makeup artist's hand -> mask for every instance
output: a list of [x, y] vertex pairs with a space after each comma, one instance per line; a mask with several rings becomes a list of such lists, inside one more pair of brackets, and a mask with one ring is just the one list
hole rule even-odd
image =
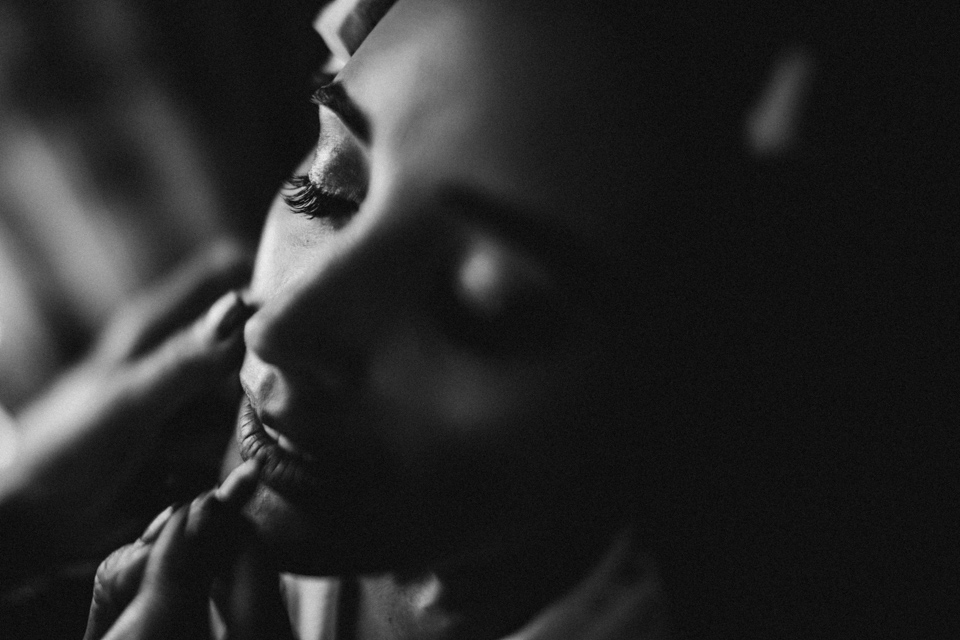
[[[239, 391], [235, 374], [242, 360], [242, 327], [250, 312], [233, 290], [247, 283], [250, 263], [242, 252], [230, 246], [221, 246], [202, 255], [138, 299], [121, 308], [90, 355], [16, 416], [19, 436], [16, 455], [0, 472], [0, 512], [4, 533], [18, 533], [31, 539], [31, 552], [55, 548], [57, 557], [28, 559], [0, 558], [7, 565], [6, 580], [24, 577], [51, 563], [100, 556], [132, 536], [160, 506], [191, 495], [215, 481], [223, 448], [229, 437]], [[3, 555], [17, 555], [3, 545]]]
[[[101, 564], [97, 573], [85, 640], [115, 639], [142, 640], [155, 638], [210, 639], [209, 595], [215, 576], [231, 566], [252, 538], [239, 510], [255, 491], [259, 470], [257, 463], [252, 460], [234, 470], [217, 490], [202, 494], [186, 506], [168, 508], [155, 519], [137, 541], [118, 549]], [[272, 638], [290, 638], [288, 625], [281, 635]]]

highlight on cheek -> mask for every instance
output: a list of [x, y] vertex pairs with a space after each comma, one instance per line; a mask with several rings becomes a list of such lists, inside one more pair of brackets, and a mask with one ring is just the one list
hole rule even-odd
[[530, 355], [530, 350], [544, 345], [554, 339], [567, 320], [560, 303], [562, 296], [557, 279], [534, 257], [498, 238], [486, 235], [474, 239], [459, 259], [452, 275], [452, 303], [441, 303], [443, 323], [452, 338], [474, 352], [500, 356]]
[[474, 306], [490, 315], [502, 312], [505, 304], [502, 277], [503, 264], [492, 250], [473, 252], [461, 267], [459, 274], [459, 283], [463, 299]]
[[507, 312], [525, 297], [540, 294], [551, 288], [549, 275], [530, 258], [525, 257], [492, 239], [483, 239], [476, 242], [460, 266], [457, 275], [457, 290], [462, 302], [478, 315], [492, 319]]

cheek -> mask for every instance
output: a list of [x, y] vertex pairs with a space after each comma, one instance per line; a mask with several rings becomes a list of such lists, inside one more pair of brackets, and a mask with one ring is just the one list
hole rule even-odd
[[270, 293], [280, 290], [283, 285], [303, 270], [309, 263], [311, 256], [316, 256], [318, 249], [328, 238], [331, 231], [323, 226], [309, 223], [316, 222], [290, 212], [279, 195], [274, 201], [266, 219], [257, 252], [251, 288], [253, 298], [250, 302], [261, 303], [270, 297]]
[[569, 363], [528, 360], [522, 362], [483, 357], [458, 349], [443, 341], [430, 344], [415, 340], [397, 340], [378, 354], [371, 366], [371, 385], [386, 413], [402, 417], [403, 428], [391, 432], [391, 439], [396, 436], [396, 445], [403, 448], [426, 447], [468, 439], [475, 442], [505, 443], [517, 434], [517, 426], [541, 419], [563, 397], [571, 399], [570, 391], [577, 386], [568, 374], [577, 368]]

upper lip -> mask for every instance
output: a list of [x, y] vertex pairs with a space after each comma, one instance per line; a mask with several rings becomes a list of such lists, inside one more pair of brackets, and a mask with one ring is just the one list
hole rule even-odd
[[[238, 437], [241, 456], [246, 460], [256, 456], [264, 463], [260, 481], [285, 494], [294, 495], [314, 491], [319, 481], [319, 469], [315, 456], [306, 454], [297, 444], [298, 453], [285, 448], [273, 437], [266, 432], [264, 423], [252, 399], [247, 395], [243, 400], [240, 413]], [[275, 432], [283, 434], [279, 430], [271, 427]]]
[[[318, 422], [326, 424], [342, 424], [351, 413], [350, 406], [355, 397], [336, 392], [314, 378], [285, 381], [273, 372], [251, 371], [248, 378], [240, 375], [240, 384], [258, 421], [291, 441], [301, 452], [308, 451], [316, 456], [317, 449], [328, 450], [332, 443], [328, 434], [316, 429]], [[301, 392], [302, 388], [309, 388], [309, 393]]]
[[246, 401], [253, 416], [259, 424], [260, 427], [266, 427], [289, 438], [288, 431], [281, 421], [276, 416], [264, 411], [263, 402], [259, 400], [259, 395], [254, 392], [247, 383], [246, 384], [241, 377], [241, 386], [246, 397]]
[[314, 457], [308, 452], [306, 452], [300, 442], [292, 439], [289, 434], [289, 430], [284, 426], [283, 422], [279, 420], [275, 417], [265, 413], [258, 407], [258, 403], [254, 400], [254, 396], [244, 387], [246, 397], [252, 416], [256, 420], [257, 426], [265, 430], [270, 438], [283, 444], [288, 444], [299, 451], [300, 455], [309, 458]]

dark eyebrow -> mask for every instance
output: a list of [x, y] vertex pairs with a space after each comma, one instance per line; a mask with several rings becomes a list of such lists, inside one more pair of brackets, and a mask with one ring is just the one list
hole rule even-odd
[[362, 143], [369, 144], [370, 140], [370, 129], [369, 120], [349, 96], [340, 82], [335, 81], [317, 88], [312, 97], [313, 102], [328, 108], [338, 115], [343, 122]]

